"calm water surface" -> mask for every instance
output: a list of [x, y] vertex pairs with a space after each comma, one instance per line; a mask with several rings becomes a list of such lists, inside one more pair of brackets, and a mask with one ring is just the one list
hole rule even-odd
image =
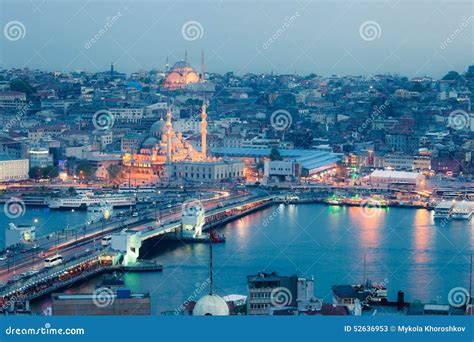
[[[227, 225], [220, 230], [227, 236], [227, 243], [214, 245], [214, 271], [215, 292], [221, 295], [232, 294], [246, 294], [246, 276], [261, 271], [276, 271], [282, 274], [314, 275], [315, 281], [315, 293], [319, 297], [331, 302], [331, 286], [335, 284], [347, 284], [361, 282], [363, 278], [363, 260], [366, 253], [366, 272], [369, 279], [378, 282], [383, 281], [387, 284], [390, 298], [395, 300], [398, 289], [403, 289], [408, 300], [419, 299], [426, 302], [435, 299], [446, 303], [449, 289], [459, 286], [468, 287], [469, 277], [469, 257], [473, 250], [473, 221], [435, 222], [431, 211], [399, 208], [377, 209], [367, 215], [358, 207], [339, 207], [316, 204], [274, 206], [250, 215]], [[175, 310], [183, 301], [200, 297], [208, 290], [198, 290], [208, 277], [209, 248], [206, 244], [183, 245], [179, 243], [163, 242], [154, 247], [147, 246], [146, 256], [166, 265], [162, 273], [125, 274], [126, 286], [137, 292], [150, 292], [152, 296], [153, 311], [156, 315], [165, 310]], [[54, 230], [69, 223], [77, 223], [84, 219], [85, 213], [50, 212], [42, 209], [35, 212], [28, 211], [22, 220], [39, 218], [39, 232], [43, 233]], [[71, 292], [92, 292], [98, 281], [92, 280], [67, 290]], [[36, 303], [36, 308], [40, 309], [48, 305], [48, 300], [42, 300]], [[1, 222], [4, 227], [8, 221], [4, 219]]]

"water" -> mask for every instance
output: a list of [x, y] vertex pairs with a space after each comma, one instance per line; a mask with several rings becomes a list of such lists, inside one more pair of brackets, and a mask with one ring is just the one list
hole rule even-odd
[[[434, 222], [431, 211], [399, 208], [376, 209], [366, 214], [358, 207], [339, 207], [316, 204], [274, 206], [250, 215], [226, 225], [219, 231], [227, 236], [227, 243], [213, 245], [214, 265], [214, 289], [219, 295], [234, 294], [246, 294], [246, 276], [264, 270], [288, 275], [296, 273], [315, 276], [315, 296], [331, 301], [331, 286], [337, 284], [362, 283], [364, 273], [363, 260], [366, 254], [366, 273], [370, 280], [387, 283], [390, 299], [395, 300], [398, 289], [403, 289], [407, 300], [419, 299], [425, 302], [435, 299], [446, 304], [449, 290], [457, 286], [468, 287], [469, 277], [469, 258], [473, 250], [473, 221]], [[184, 245], [180, 243], [162, 242], [153, 247], [148, 246], [146, 256], [166, 265], [162, 273], [125, 274], [126, 286], [137, 292], [151, 292], [153, 313], [158, 314], [165, 310], [175, 310], [187, 299], [198, 299], [208, 291], [205, 286], [208, 275], [209, 246], [204, 244]], [[73, 287], [69, 292], [92, 292], [99, 280], [92, 280]], [[55, 221], [64, 223], [66, 213], [53, 213], [58, 219], [49, 219], [52, 228]], [[50, 304], [46, 299], [34, 304], [38, 310]]]
[[12, 219], [6, 216], [3, 211], [0, 217], [0, 250], [4, 248], [5, 244], [5, 236], [3, 232], [10, 222], [17, 224], [35, 225], [36, 229], [36, 236], [44, 236], [49, 234], [66, 228], [67, 226], [72, 227], [80, 224], [84, 224], [87, 218], [87, 211], [59, 211], [51, 210], [46, 207], [27, 207], [22, 216]]

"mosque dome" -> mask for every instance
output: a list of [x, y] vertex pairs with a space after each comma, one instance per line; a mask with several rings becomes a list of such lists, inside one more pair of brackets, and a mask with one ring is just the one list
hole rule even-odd
[[166, 127], [166, 124], [164, 120], [161, 119], [152, 124], [152, 125], [149, 130], [149, 134], [153, 136], [160, 136], [162, 132]]
[[217, 295], [206, 295], [199, 300], [196, 304], [193, 310], [193, 316], [229, 316], [229, 309], [227, 304], [223, 298]]
[[190, 64], [185, 61], [177, 61], [170, 70], [165, 79], [164, 83], [164, 87], [174, 89], [185, 88], [187, 84], [200, 82], [199, 74], [190, 66]]
[[144, 148], [152, 148], [159, 143], [158, 139], [157, 139], [154, 137], [148, 137], [143, 141], [142, 146]]

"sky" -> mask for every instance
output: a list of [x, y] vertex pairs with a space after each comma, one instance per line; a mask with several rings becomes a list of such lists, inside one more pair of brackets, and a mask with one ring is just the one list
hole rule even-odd
[[188, 60], [196, 69], [200, 69], [202, 50], [205, 54], [205, 71], [221, 73], [231, 71], [240, 75], [247, 73], [288, 73], [328, 75], [373, 75], [383, 73], [396, 73], [410, 77], [423, 76], [441, 77], [450, 70], [464, 72], [470, 64], [474, 64], [474, 1], [439, 0], [394, 0], [360, 1], [350, 0], [314, 1], [239, 1], [183, 0], [179, 1], [45, 0], [0, 0], [0, 68], [24, 67], [53, 71], [87, 70], [92, 72], [107, 70], [113, 61], [117, 70], [128, 73], [143, 69], [163, 70], [168, 56], [170, 65], [184, 57], [184, 51], [188, 50]]

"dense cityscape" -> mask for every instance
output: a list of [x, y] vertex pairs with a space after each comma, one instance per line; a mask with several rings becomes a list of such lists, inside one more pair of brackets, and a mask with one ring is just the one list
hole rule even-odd
[[[222, 1], [190, 2], [71, 1], [62, 3], [48, 0], [9, 2], [1, 3], [0, 78], [0, 311], [0, 340], [10, 341], [21, 335], [88, 335], [89, 341], [207, 340], [220, 335], [246, 341], [284, 341], [317, 339], [325, 341], [383, 337], [397, 342], [401, 336], [455, 341], [472, 334], [474, 225], [474, 74], [471, 3], [436, 0], [436, 4], [399, 1], [281, 1], [277, 7], [263, 2]], [[208, 327], [192, 316], [230, 316]]]
[[[444, 226], [453, 219], [470, 220], [474, 207], [471, 199], [472, 159], [471, 95], [474, 87], [474, 65], [461, 72], [450, 71], [440, 80], [424, 77], [409, 78], [396, 75], [376, 75], [372, 77], [256, 74], [236, 75], [230, 72], [223, 75], [205, 71], [205, 55], [201, 52], [200, 69], [192, 67], [186, 51], [182, 60], [163, 66], [163, 70], [140, 71], [127, 76], [112, 65], [104, 72], [49, 72], [25, 69], [2, 70], [0, 100], [3, 124], [1, 177], [5, 214], [12, 221], [23, 216], [30, 206], [71, 211], [87, 209], [86, 226], [59, 227], [48, 236], [36, 235], [34, 221], [26, 225], [9, 223], [1, 261], [5, 312], [24, 310], [25, 301], [43, 296], [108, 267], [116, 271], [135, 267], [142, 271], [162, 271], [162, 265], [141, 261], [139, 251], [130, 252], [138, 237], [182, 240], [188, 242], [225, 242], [225, 237], [212, 228], [267, 206], [320, 203], [332, 206], [357, 206], [368, 219], [388, 206], [420, 208], [433, 211], [434, 218]], [[240, 295], [221, 297], [212, 294], [212, 284], [205, 282], [211, 289], [208, 301], [193, 311], [194, 298], [173, 312], [181, 314], [210, 310], [217, 314], [241, 313], [270, 314], [360, 314], [371, 305], [408, 314], [426, 314], [446, 311], [452, 314], [470, 313], [467, 290], [461, 286], [461, 295], [466, 295], [460, 305], [408, 305], [401, 290], [394, 305], [387, 299], [385, 283], [366, 284], [333, 286], [334, 305], [313, 297], [313, 279], [279, 275], [272, 271], [248, 277], [249, 297]], [[73, 295], [53, 295], [53, 314], [73, 314], [66, 301], [75, 299]], [[137, 314], [150, 314], [145, 294], [137, 295]], [[258, 290], [261, 286], [284, 291], [274, 299]], [[264, 222], [264, 226], [273, 224], [274, 212]], [[74, 249], [74, 257], [68, 256], [62, 250]], [[306, 289], [304, 295], [296, 290], [300, 287]], [[105, 299], [112, 291], [106, 286]], [[101, 247], [96, 246], [95, 239], [101, 240]], [[90, 259], [90, 251], [98, 254]], [[44, 268], [37, 269], [45, 259]]]

